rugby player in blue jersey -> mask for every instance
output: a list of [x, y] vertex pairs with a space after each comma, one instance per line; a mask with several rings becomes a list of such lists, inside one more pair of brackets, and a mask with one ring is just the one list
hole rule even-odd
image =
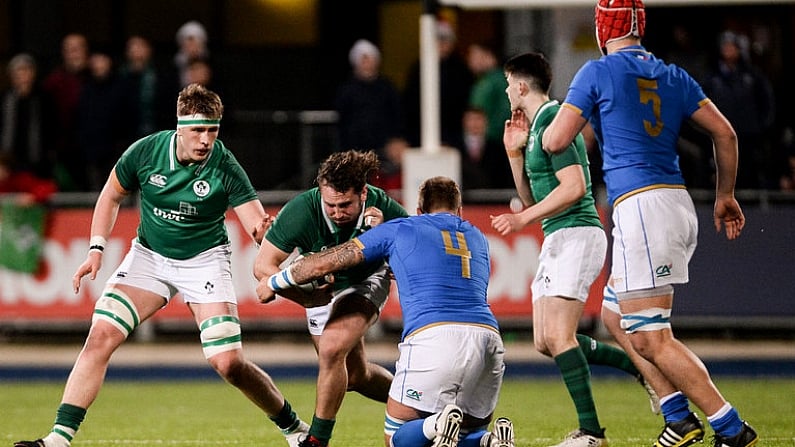
[[432, 177], [420, 186], [417, 216], [389, 220], [340, 245], [309, 256], [260, 282], [257, 291], [260, 301], [268, 301], [277, 292], [320, 278], [329, 273], [357, 265], [388, 261], [397, 283], [404, 325], [399, 350], [400, 354], [386, 407], [385, 429], [385, 445], [395, 447], [514, 447], [513, 425], [508, 418], [497, 418], [491, 433], [487, 429], [497, 403], [504, 372], [504, 349], [496, 319], [490, 309], [486, 295], [490, 272], [490, 261], [488, 243], [483, 233], [461, 217], [461, 194], [457, 184], [447, 177]]
[[717, 232], [724, 228], [729, 241], [739, 236], [745, 223], [744, 215], [734, 195], [738, 150], [736, 133], [728, 121], [689, 74], [678, 66], [665, 64], [641, 45], [645, 24], [645, 10], [642, 0], [599, 0], [595, 9], [596, 36], [603, 57], [586, 63], [575, 75], [561, 109], [542, 137], [543, 148], [552, 154], [565, 150], [586, 124], [590, 121], [603, 158], [603, 171], [613, 222], [612, 287], [616, 293], [622, 317], [621, 325], [627, 332], [634, 350], [660, 370], [668, 381], [667, 390], [655, 384], [667, 424], [654, 445], [661, 447], [682, 447], [704, 439], [703, 424], [689, 408], [689, 400], [704, 413], [715, 432], [715, 447], [752, 447], [759, 438], [753, 428], [741, 419], [737, 410], [719, 393], [702, 361], [673, 335], [670, 319], [674, 293], [673, 285], [688, 282], [688, 263], [696, 247], [698, 224], [693, 202], [687, 191], [679, 165], [677, 143], [682, 122], [690, 120], [712, 138], [717, 173], [714, 225]]

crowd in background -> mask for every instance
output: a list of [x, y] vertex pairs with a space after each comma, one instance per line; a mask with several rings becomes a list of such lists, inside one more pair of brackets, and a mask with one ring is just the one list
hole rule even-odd
[[[0, 100], [0, 150], [13, 168], [55, 182], [59, 191], [99, 191], [115, 161], [131, 142], [158, 129], [174, 127], [173, 101], [180, 89], [192, 81], [204, 84], [224, 97], [224, 89], [209, 50], [207, 32], [200, 22], [190, 21], [177, 29], [175, 55], [168, 66], [155, 64], [152, 45], [144, 36], [129, 36], [122, 55], [90, 43], [83, 34], [71, 33], [61, 39], [61, 62], [49, 72], [41, 72], [35, 54], [17, 53], [7, 64], [9, 86]], [[674, 50], [658, 55], [689, 70], [734, 125], [740, 140], [739, 189], [795, 190], [795, 133], [787, 127], [781, 135], [774, 129], [775, 99], [770, 80], [751, 62], [749, 37], [729, 30], [721, 34], [716, 64], [702, 51], [692, 51], [685, 27], [674, 27]], [[436, 34], [440, 60], [440, 134], [442, 144], [460, 150], [463, 189], [512, 188], [513, 183], [502, 145], [502, 128], [510, 113], [505, 90], [507, 84], [501, 67], [505, 56], [494, 42], [473, 42], [462, 48], [450, 23], [439, 21]], [[339, 113], [337, 149], [376, 150], [382, 160], [382, 172], [373, 182], [387, 189], [400, 188], [402, 153], [420, 146], [420, 72], [418, 60], [409, 70], [401, 88], [381, 73], [381, 51], [375, 43], [359, 38], [350, 49], [351, 77], [339, 86], [332, 107]], [[680, 143], [680, 162], [689, 187], [710, 189], [714, 183], [714, 164], [709, 143], [697, 129], [684, 129]], [[598, 151], [590, 151], [594, 183], [600, 183]]]
[[152, 44], [145, 38], [136, 34], [127, 38], [123, 54], [119, 55], [108, 49], [91, 44], [83, 34], [69, 33], [61, 39], [60, 62], [50, 72], [41, 72], [35, 55], [27, 53], [16, 54], [8, 63], [9, 88], [3, 93], [0, 114], [0, 153], [7, 154], [8, 164], [16, 171], [27, 172], [37, 177], [55, 182], [59, 191], [100, 191], [115, 161], [132, 142], [159, 129], [174, 128], [174, 99], [183, 87], [195, 81], [222, 93], [216, 84], [204, 27], [197, 22], [187, 22], [176, 32], [177, 49], [171, 67], [158, 67], [154, 62]]

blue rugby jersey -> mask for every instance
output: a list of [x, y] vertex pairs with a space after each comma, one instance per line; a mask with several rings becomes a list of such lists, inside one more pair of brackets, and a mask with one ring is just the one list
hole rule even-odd
[[666, 64], [640, 46], [630, 46], [587, 63], [576, 74], [569, 88], [564, 105], [577, 111], [592, 124], [603, 158], [603, 171], [610, 204], [626, 194], [639, 190], [660, 185], [685, 186], [679, 166], [677, 143], [682, 123], [709, 100], [697, 82], [684, 70], [676, 65]]
[[403, 319], [403, 329], [402, 338], [423, 327], [436, 323], [461, 323], [478, 324], [498, 329], [498, 324], [487, 302], [487, 290], [490, 272], [490, 263], [488, 242], [483, 233], [469, 222], [449, 213], [434, 213], [396, 219], [380, 224], [356, 238], [368, 262], [378, 259], [386, 259], [394, 273], [397, 283]]

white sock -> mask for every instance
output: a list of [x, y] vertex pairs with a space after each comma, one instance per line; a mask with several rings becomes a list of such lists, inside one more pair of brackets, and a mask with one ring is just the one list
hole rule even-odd
[[427, 439], [432, 440], [436, 437], [437, 433], [436, 427], [436, 423], [440, 413], [436, 413], [426, 418], [423, 423], [423, 433]]
[[[43, 438], [44, 443], [46, 447], [70, 447], [70, 441], [60, 434], [54, 432], [50, 432], [47, 436]], [[71, 435], [74, 436], [74, 430], [68, 429]], [[62, 429], [65, 427], [58, 427]]]

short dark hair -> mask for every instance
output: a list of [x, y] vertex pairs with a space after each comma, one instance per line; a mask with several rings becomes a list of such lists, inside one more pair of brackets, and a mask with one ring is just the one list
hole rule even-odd
[[316, 181], [319, 186], [329, 186], [338, 192], [346, 192], [352, 188], [357, 192], [362, 192], [370, 175], [376, 173], [381, 165], [378, 156], [374, 151], [365, 151], [349, 150], [347, 151], [333, 153], [320, 164]]
[[552, 74], [550, 65], [542, 53], [529, 52], [517, 55], [506, 61], [503, 67], [503, 71], [507, 74], [517, 75], [527, 79], [531, 88], [535, 89], [543, 93], [548, 93], [549, 91], [552, 79]]
[[461, 192], [455, 181], [447, 177], [441, 176], [437, 176], [428, 179], [423, 182], [419, 188], [418, 207], [422, 213], [430, 213], [445, 210], [457, 211], [462, 206]]

